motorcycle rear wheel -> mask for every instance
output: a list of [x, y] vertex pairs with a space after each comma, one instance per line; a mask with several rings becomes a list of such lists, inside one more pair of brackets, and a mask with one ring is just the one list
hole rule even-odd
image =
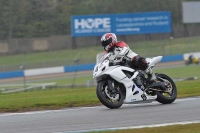
[[165, 93], [166, 92], [162, 92], [156, 91], [157, 97], [157, 99], [156, 100], [160, 103], [165, 104], [169, 104], [175, 101], [177, 97], [177, 89], [175, 84], [173, 80], [168, 76], [164, 74], [156, 74], [156, 77], [160, 77], [160, 78], [164, 79], [170, 83], [169, 87], [170, 86], [171, 87], [170, 90], [172, 91]]
[[124, 99], [124, 97], [120, 88], [118, 87], [119, 88], [114, 90], [116, 90], [116, 93], [111, 92], [108, 86], [108, 85], [107, 81], [101, 81], [97, 84], [96, 93], [98, 98], [102, 104], [111, 109], [121, 108], [120, 107], [122, 106]]

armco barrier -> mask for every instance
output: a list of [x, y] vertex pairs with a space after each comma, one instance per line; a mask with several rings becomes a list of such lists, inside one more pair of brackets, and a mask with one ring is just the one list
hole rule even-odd
[[76, 71], [80, 71], [93, 70], [93, 69], [95, 65], [96, 64], [81, 64], [83, 65], [69, 66], [64, 66], [64, 72], [71, 72]]
[[39, 75], [50, 74], [59, 73], [63, 73], [64, 71], [64, 67], [62, 66], [58, 67], [43, 68], [33, 69], [25, 70], [24, 73], [25, 76], [34, 76]]
[[179, 54], [179, 55], [165, 56], [164, 55], [161, 61], [162, 62], [166, 62], [175, 61], [179, 61], [184, 60], [184, 58], [183, 54]]
[[[93, 70], [95, 64], [79, 64], [81, 65], [67, 66], [55, 67], [49, 68], [45, 68], [31, 69], [23, 71], [22, 70], [18, 71], [6, 72], [0, 72], [0, 79], [9, 78], [19, 77], [28, 76], [32, 76], [48, 74], [60, 73], [69, 72], [80, 71]], [[185, 54], [183, 56], [183, 54], [168, 56], [163, 56], [161, 62], [178, 61], [184, 60], [184, 57], [187, 56], [193, 53], [187, 53]], [[197, 55], [200, 55], [200, 52], [196, 53], [193, 54]]]
[[17, 71], [7, 72], [1, 72], [0, 75], [0, 79], [9, 78], [19, 77], [23, 77], [24, 76], [24, 72], [21, 70]]

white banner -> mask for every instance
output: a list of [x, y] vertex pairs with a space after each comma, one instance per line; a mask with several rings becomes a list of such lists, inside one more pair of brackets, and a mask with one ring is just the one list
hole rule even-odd
[[183, 21], [183, 23], [199, 23], [200, 21], [200, 2], [183, 2], [182, 5]]

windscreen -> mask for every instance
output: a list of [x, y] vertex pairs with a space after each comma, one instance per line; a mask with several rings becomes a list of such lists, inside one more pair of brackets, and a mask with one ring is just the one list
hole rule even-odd
[[101, 62], [107, 57], [111, 54], [107, 53], [106, 54], [104, 53], [99, 53], [98, 55], [97, 53], [96, 60], [96, 64], [100, 63]]
[[98, 55], [97, 53], [96, 60], [96, 64], [98, 64], [101, 60], [101, 59], [104, 54], [105, 53], [99, 53]]

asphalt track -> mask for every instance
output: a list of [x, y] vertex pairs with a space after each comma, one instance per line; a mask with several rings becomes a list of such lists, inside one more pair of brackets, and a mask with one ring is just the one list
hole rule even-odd
[[186, 122], [200, 122], [200, 97], [192, 97], [194, 98], [177, 99], [174, 103], [166, 105], [160, 104], [156, 102], [145, 104], [124, 104], [121, 108], [117, 109], [109, 109], [103, 106], [89, 107], [75, 108], [59, 110], [40, 111], [36, 112], [16, 113], [12, 113], [0, 114], [0, 133], [59, 133], [78, 132], [93, 131], [104, 130], [130, 127], [152, 125], [157, 124], [181, 122], [185, 123]]

